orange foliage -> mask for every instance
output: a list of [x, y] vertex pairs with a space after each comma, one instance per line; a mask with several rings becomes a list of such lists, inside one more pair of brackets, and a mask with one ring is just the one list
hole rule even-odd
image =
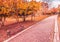
[[[36, 11], [40, 9], [41, 7], [41, 3], [33, 1], [29, 2], [22, 2], [22, 0], [5, 0], [2, 2], [2, 0], [0, 0], [0, 7], [2, 3], [3, 5], [3, 8], [1, 8], [3, 13], [6, 13], [15, 9], [12, 8], [19, 9], [20, 9], [19, 13], [22, 14], [23, 11], [24, 11], [24, 12], [29, 14], [31, 11], [25, 12], [29, 9], [28, 8], [33, 11]], [[22, 8], [23, 10], [21, 10]]]

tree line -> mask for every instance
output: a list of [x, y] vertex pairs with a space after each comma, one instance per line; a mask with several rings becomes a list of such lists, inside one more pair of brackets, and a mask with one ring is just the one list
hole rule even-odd
[[[2, 21], [2, 26], [3, 24], [4, 26], [4, 22], [7, 17], [15, 16], [18, 23], [19, 19], [17, 18], [22, 17], [24, 22], [25, 20], [26, 22], [25, 18], [30, 15], [33, 16], [35, 15], [34, 12], [37, 12], [41, 6], [40, 3], [36, 2], [37, 1], [25, 2], [19, 2], [21, 1], [17, 2], [13, 1], [14, 2], [10, 2], [10, 4], [6, 3], [8, 4], [4, 4], [0, 5], [0, 21]], [[4, 21], [1, 20], [3, 19]]]

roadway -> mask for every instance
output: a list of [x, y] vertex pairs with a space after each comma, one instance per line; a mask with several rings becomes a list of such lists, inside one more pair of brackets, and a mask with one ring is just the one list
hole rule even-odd
[[[37, 23], [26, 29], [21, 32], [20, 32], [17, 34], [6, 40], [3, 42], [58, 42], [57, 39], [59, 36], [60, 35], [56, 35], [60, 33], [57, 31], [59, 29], [55, 27], [59, 26], [57, 25], [57, 21], [55, 20], [57, 20], [57, 16], [55, 15], [56, 16], [52, 16], [45, 19]], [[56, 25], [55, 26], [55, 24], [56, 24]], [[56, 29], [57, 29], [57, 30], [56, 31]]]

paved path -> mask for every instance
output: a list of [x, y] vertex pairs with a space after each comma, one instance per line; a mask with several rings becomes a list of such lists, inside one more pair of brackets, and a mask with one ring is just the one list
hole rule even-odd
[[55, 16], [52, 16], [39, 22], [25, 30], [12, 37], [5, 41], [3, 42], [53, 42], [54, 38], [53, 39], [54, 35], [55, 23]]
[[60, 37], [60, 16], [58, 19], [58, 23], [59, 35], [59, 39]]
[[58, 23], [58, 15], [56, 15], [55, 20], [55, 24], [54, 33], [54, 37], [53, 42], [59, 42], [59, 34]]

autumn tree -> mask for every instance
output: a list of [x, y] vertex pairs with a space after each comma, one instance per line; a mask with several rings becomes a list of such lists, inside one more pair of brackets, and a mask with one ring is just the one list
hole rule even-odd
[[[39, 10], [40, 6], [40, 4], [39, 3], [35, 1], [30, 1], [32, 2], [24, 2], [18, 3], [18, 8], [21, 10], [19, 12], [20, 16], [23, 16], [23, 21], [25, 21], [25, 18], [30, 15], [32, 16], [30, 17], [35, 16], [35, 12], [37, 12]], [[31, 19], [32, 19], [32, 18], [31, 17]]]
[[37, 12], [38, 11], [40, 7], [40, 3], [39, 3], [35, 1], [28, 2], [24, 2], [21, 0], [8, 0], [10, 1], [6, 0], [3, 2], [2, 13], [5, 15], [11, 16], [15, 15], [16, 17], [17, 23], [19, 20], [18, 19], [19, 17], [23, 17], [23, 21], [25, 21], [26, 17], [30, 15], [33, 16], [35, 16], [35, 12]]

